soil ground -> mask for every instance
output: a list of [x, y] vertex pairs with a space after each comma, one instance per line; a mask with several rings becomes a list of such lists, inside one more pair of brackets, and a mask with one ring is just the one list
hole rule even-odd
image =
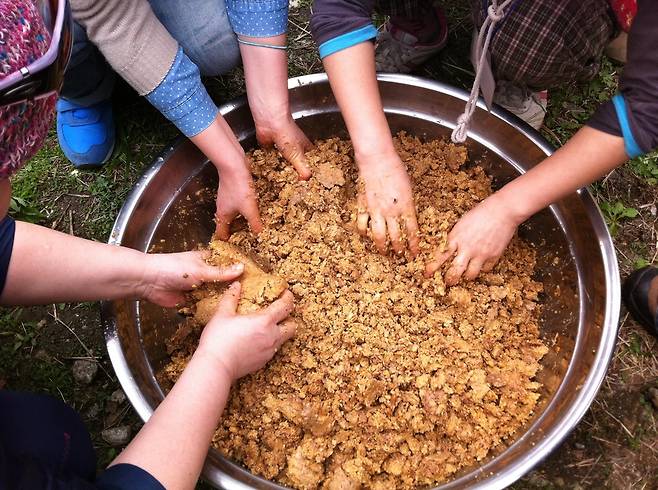
[[[658, 489], [658, 411], [648, 398], [649, 388], [658, 386], [658, 341], [646, 333], [622, 308], [619, 340], [613, 361], [594, 404], [573, 433], [542, 465], [513, 486], [519, 489], [587, 488]], [[126, 423], [136, 432], [141, 424], [128, 403], [118, 404], [109, 401], [111, 394], [119, 387], [106, 353], [97, 304], [60, 304], [41, 307], [0, 309], [0, 387], [45, 393], [64, 400], [81, 413], [90, 431], [99, 456], [99, 468], [111, 460], [119, 450], [102, 441], [101, 430]], [[58, 147], [54, 130], [42, 151], [13, 180], [16, 217], [93, 240], [106, 241], [113, 222], [126, 195], [142, 171], [178, 133], [157, 111], [123, 84], [118, 84], [114, 97], [119, 142], [111, 162], [98, 171], [77, 171], [67, 162]], [[635, 160], [611, 173], [591, 187], [613, 232], [622, 278], [637, 267], [656, 262], [658, 255], [657, 212], [658, 153]], [[556, 146], [565, 142], [587, 119], [599, 103], [615, 92], [620, 66], [604, 58], [600, 74], [588, 84], [567, 86], [550, 92], [549, 110], [542, 133]], [[416, 74], [469, 89], [474, 74], [467, 60], [471, 29], [467, 7], [457, 0], [445, 3], [451, 30], [449, 46]], [[304, 2], [290, 12], [290, 77], [322, 71], [308, 28], [308, 5]], [[239, 68], [224, 77], [207, 80], [207, 85], [218, 104], [244, 92], [242, 72]], [[70, 367], [79, 357], [98, 363], [100, 369], [91, 385], [75, 384]]]

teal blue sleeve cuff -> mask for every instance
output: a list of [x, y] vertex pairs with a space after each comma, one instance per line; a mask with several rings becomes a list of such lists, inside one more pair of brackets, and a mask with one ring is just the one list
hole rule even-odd
[[336, 52], [353, 46], [360, 43], [376, 38], [377, 34], [377, 31], [373, 24], [369, 24], [362, 27], [329, 40], [320, 45], [319, 50], [320, 57], [323, 58]]
[[639, 146], [636, 141], [629, 123], [627, 109], [625, 100], [622, 94], [618, 94], [613, 97], [612, 101], [614, 105], [624, 141], [625, 151], [629, 158], [633, 158], [640, 156], [644, 153]]

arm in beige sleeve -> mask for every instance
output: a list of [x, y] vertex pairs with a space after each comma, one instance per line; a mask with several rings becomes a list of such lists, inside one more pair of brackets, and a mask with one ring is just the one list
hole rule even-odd
[[[141, 95], [147, 95], [154, 91], [170, 72], [179, 48], [177, 42], [160, 22], [146, 0], [71, 0], [74, 17], [86, 29], [88, 38], [98, 47], [114, 70], [121, 76]], [[253, 230], [257, 233], [261, 228], [255, 194], [243, 150], [227, 123], [218, 113], [208, 127], [191, 136], [191, 140], [210, 160], [217, 168], [223, 183], [221, 187], [222, 196], [218, 198], [218, 223], [223, 224], [219, 229], [227, 234], [230, 222], [239, 214], [247, 218]], [[198, 90], [205, 90], [198, 78]], [[172, 97], [178, 96], [173, 92]]]
[[84, 27], [91, 42], [96, 45], [116, 72], [123, 78], [141, 95], [147, 94], [157, 87], [169, 71], [178, 50], [178, 43], [156, 17], [147, 0], [70, 0], [73, 15], [76, 21]]

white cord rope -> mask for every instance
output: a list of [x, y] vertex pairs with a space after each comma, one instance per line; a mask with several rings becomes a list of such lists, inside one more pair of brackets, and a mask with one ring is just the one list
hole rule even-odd
[[505, 0], [498, 6], [498, 0], [491, 0], [491, 5], [489, 5], [487, 12], [487, 17], [484, 21], [480, 29], [476, 43], [476, 54], [475, 58], [477, 63], [475, 78], [470, 95], [466, 103], [464, 112], [457, 118], [457, 124], [452, 133], [451, 138], [454, 143], [462, 143], [466, 140], [471, 118], [475, 111], [480, 90], [480, 83], [484, 65], [495, 25], [505, 16], [505, 9], [513, 0]]

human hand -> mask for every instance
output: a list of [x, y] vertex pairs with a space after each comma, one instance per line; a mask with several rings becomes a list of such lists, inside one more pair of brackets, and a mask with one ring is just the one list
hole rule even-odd
[[247, 221], [253, 233], [258, 234], [262, 229], [262, 224], [259, 213], [253, 181], [245, 157], [241, 163], [227, 167], [218, 168], [220, 183], [218, 188], [216, 204], [216, 235], [223, 240], [227, 240], [230, 235], [230, 224], [238, 215], [242, 215]]
[[387, 231], [394, 251], [399, 254], [403, 253], [405, 248], [404, 237], [413, 256], [417, 254], [419, 242], [417, 221], [410, 180], [405, 168], [397, 153], [393, 152], [369, 157], [357, 156], [360, 178], [363, 183], [363, 188], [359, 188], [357, 218], [357, 228], [361, 235], [365, 236], [370, 227], [373, 240], [381, 254], [387, 253]]
[[250, 170], [244, 151], [232, 130], [221, 115], [218, 115], [208, 128], [191, 137], [191, 141], [204, 153], [215, 166], [218, 172], [220, 184], [218, 188], [216, 206], [216, 235], [223, 240], [229, 239], [230, 231], [230, 225], [234, 218], [241, 214], [248, 222], [252, 232], [257, 234], [261, 231], [262, 227]]
[[228, 267], [221, 268], [209, 265], [204, 259], [209, 254], [202, 252], [185, 252], [181, 253], [157, 254], [146, 254], [142, 261], [144, 269], [142, 273], [142, 277], [136, 288], [136, 296], [140, 298], [164, 307], [173, 307], [184, 302], [183, 292], [191, 290], [205, 282], [229, 281], [235, 279], [241, 275], [244, 269], [244, 265], [239, 263]]
[[286, 319], [294, 308], [294, 299], [291, 291], [285, 291], [280, 298], [267, 307], [248, 315], [238, 315], [236, 311], [240, 297], [241, 286], [238, 281], [230, 286], [221, 299], [215, 314], [203, 330], [197, 351], [198, 355], [208, 355], [217, 361], [226, 371], [229, 378], [235, 380], [261, 368], [270, 360], [283, 343], [294, 336], [296, 329], [294, 321]]
[[474, 280], [481, 271], [487, 272], [491, 271], [498, 261], [512, 238], [518, 226], [522, 220], [517, 220], [495, 193], [480, 203], [464, 215], [452, 229], [448, 235], [447, 250], [435, 252], [433, 260], [426, 265], [425, 276], [430, 277], [447, 261], [452, 258], [452, 263], [445, 276], [445, 284], [451, 286], [457, 284], [462, 276], [467, 280]]
[[288, 162], [293, 165], [299, 176], [299, 180], [307, 180], [311, 177], [311, 172], [307, 165], [304, 154], [313, 147], [311, 142], [297, 125], [290, 114], [277, 120], [256, 121], [256, 135], [258, 143], [265, 148], [274, 145]]

